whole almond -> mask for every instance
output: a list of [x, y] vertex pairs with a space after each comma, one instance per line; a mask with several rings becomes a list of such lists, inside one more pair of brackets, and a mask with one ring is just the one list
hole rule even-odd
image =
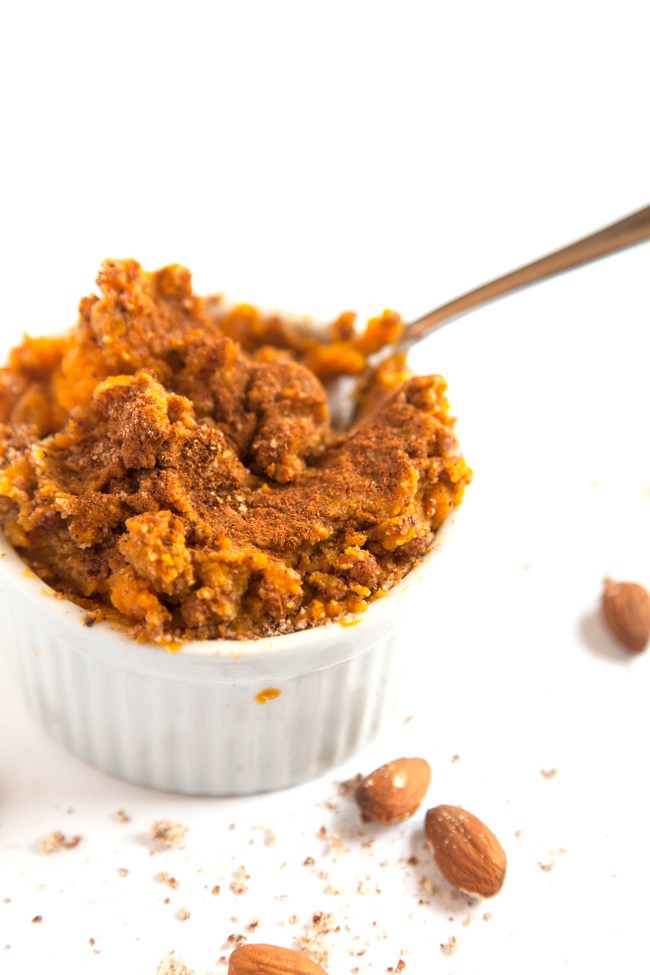
[[634, 582], [617, 582], [607, 579], [605, 583], [602, 601], [603, 615], [610, 631], [617, 641], [631, 652], [640, 653], [645, 649], [650, 639], [650, 595], [644, 587]]
[[483, 822], [460, 807], [445, 805], [440, 805], [427, 812], [425, 826], [427, 843], [441, 872], [447, 881], [458, 889], [473, 896], [490, 897], [498, 893], [504, 881], [506, 869], [506, 855], [498, 840]]
[[409, 818], [417, 811], [425, 796], [431, 779], [431, 769], [427, 762], [420, 758], [399, 758], [380, 767], [365, 778], [358, 787], [355, 797], [357, 803], [364, 817], [385, 824], [397, 823]]
[[327, 975], [323, 968], [302, 953], [290, 949], [264, 944], [244, 944], [237, 947], [230, 956], [228, 966], [228, 975]]

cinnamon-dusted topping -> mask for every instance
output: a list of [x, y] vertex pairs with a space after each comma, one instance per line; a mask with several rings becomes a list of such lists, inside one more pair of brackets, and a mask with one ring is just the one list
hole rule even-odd
[[326, 390], [318, 379], [360, 370], [369, 355], [400, 333], [401, 323], [395, 313], [384, 313], [357, 336], [352, 315], [341, 316], [321, 343], [277, 316], [264, 316], [247, 306], [227, 312], [217, 300], [205, 303], [192, 293], [188, 271], [176, 266], [146, 274], [135, 261], [105, 262], [98, 279], [101, 295], [82, 300], [78, 324], [64, 339], [26, 339], [0, 373], [0, 517], [8, 538], [40, 577], [83, 607], [128, 629], [134, 637], [168, 644], [189, 639], [246, 638], [300, 629], [358, 612], [402, 577], [427, 549], [437, 528], [460, 499], [471, 474], [459, 453], [441, 377], [409, 377], [401, 358], [384, 363], [362, 394], [358, 422], [338, 437], [329, 427]]

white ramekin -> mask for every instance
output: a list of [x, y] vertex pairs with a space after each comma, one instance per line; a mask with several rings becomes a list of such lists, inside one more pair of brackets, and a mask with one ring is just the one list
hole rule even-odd
[[[111, 775], [159, 790], [216, 796], [253, 793], [283, 788], [322, 775], [371, 741], [384, 720], [395, 710], [405, 646], [397, 646], [398, 627], [412, 598], [430, 599], [424, 585], [434, 577], [454, 519], [448, 518], [423, 562], [384, 598], [375, 601], [353, 626], [333, 623], [302, 632], [245, 642], [223, 641], [191, 642], [175, 653], [154, 645], [136, 643], [105, 623], [84, 627], [84, 610], [58, 596], [30, 572], [0, 532], [0, 610], [2, 614], [3, 641], [31, 712], [50, 735], [82, 760]], [[280, 693], [261, 704], [257, 696], [269, 689]]]

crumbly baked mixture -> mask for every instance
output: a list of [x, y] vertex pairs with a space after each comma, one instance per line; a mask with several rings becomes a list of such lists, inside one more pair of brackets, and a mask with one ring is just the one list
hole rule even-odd
[[329, 425], [325, 383], [339, 373], [360, 374], [371, 354], [400, 335], [400, 317], [387, 311], [357, 335], [353, 315], [341, 315], [321, 341], [278, 315], [266, 316], [247, 305], [228, 309], [220, 299], [194, 296], [188, 270], [175, 265], [148, 274], [133, 260], [104, 262], [97, 280], [100, 293], [82, 300], [77, 325], [62, 338], [25, 338], [0, 374], [0, 520], [9, 539], [37, 575], [62, 594], [126, 628], [133, 638], [167, 644], [193, 639], [248, 638], [301, 629], [363, 610], [371, 599], [391, 588], [426, 551], [437, 528], [460, 499], [471, 475], [456, 442], [441, 376], [409, 377], [402, 359], [387, 360], [363, 390], [356, 423], [339, 435]]

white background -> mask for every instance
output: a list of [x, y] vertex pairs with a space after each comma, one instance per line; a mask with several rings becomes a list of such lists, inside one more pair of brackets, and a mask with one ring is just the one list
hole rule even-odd
[[[371, 748], [323, 780], [279, 794], [242, 800], [208, 800], [159, 795], [111, 780], [64, 754], [34, 727], [0, 667], [0, 967], [3, 975], [39, 972], [154, 975], [157, 963], [174, 949], [199, 975], [222, 972], [230, 933], [291, 946], [317, 910], [332, 913], [341, 929], [329, 937], [329, 973], [384, 973], [403, 956], [406, 975], [647, 970], [649, 658], [631, 658], [617, 649], [599, 622], [598, 602], [604, 575], [650, 583], [649, 244], [485, 307], [436, 334], [413, 359], [414, 366], [446, 375], [465, 452], [476, 473], [440, 587], [405, 626], [403, 648], [417, 651], [399, 716]], [[149, 269], [174, 260], [192, 268], [196, 289], [324, 317], [349, 307], [371, 313], [389, 306], [413, 316], [650, 202], [648, 24], [645, 2], [447, 3], [60, 3], [5, 4], [0, 15], [0, 251], [2, 344], [70, 325], [103, 257], [134, 256]], [[423, 755], [434, 768], [427, 804], [460, 803], [486, 820], [507, 849], [510, 869], [501, 895], [483, 904], [454, 896], [441, 881], [423, 846], [421, 816], [392, 831], [364, 826], [344, 798], [324, 806], [339, 780], [402, 754]], [[165, 816], [189, 827], [183, 848], [150, 856], [149, 823]], [[45, 857], [39, 840], [54, 829], [83, 836], [78, 848]], [[242, 895], [228, 889], [241, 865], [251, 877]], [[175, 891], [153, 882], [162, 869], [180, 881]], [[454, 935], [457, 951], [447, 956], [439, 947]], [[123, 826], [114, 817], [121, 807], [131, 816]], [[173, 916], [183, 906], [192, 914], [184, 923]], [[318, 838], [320, 826], [340, 840]]]

